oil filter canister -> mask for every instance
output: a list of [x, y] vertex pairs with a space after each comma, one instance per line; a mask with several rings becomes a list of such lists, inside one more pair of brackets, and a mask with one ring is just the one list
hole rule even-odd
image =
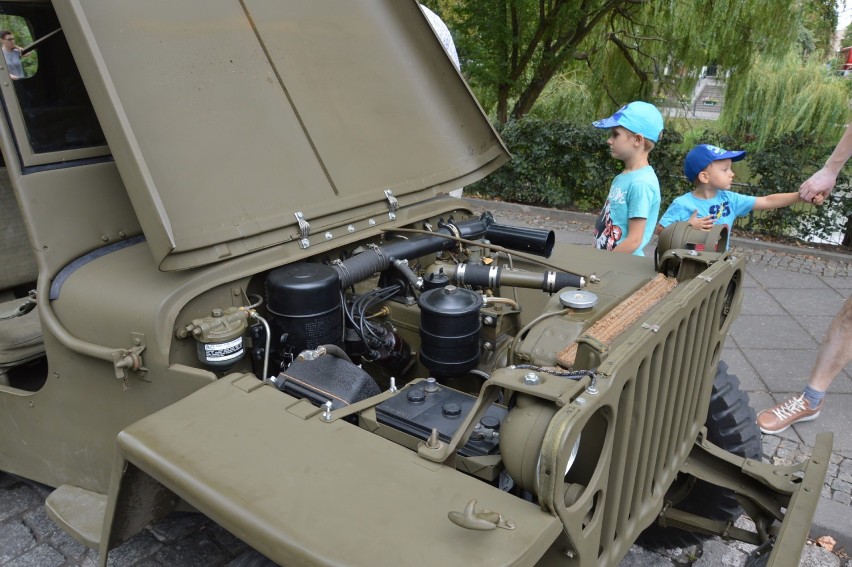
[[267, 276], [266, 283], [267, 305], [270, 316], [270, 325], [272, 332], [272, 349], [276, 350], [276, 345], [286, 345], [296, 354], [306, 349], [314, 349], [321, 345], [330, 344], [342, 346], [343, 333], [339, 275], [332, 267], [323, 264], [309, 263], [301, 263], [286, 266], [273, 271]]
[[420, 330], [421, 345], [420, 354], [421, 362], [436, 376], [456, 376], [461, 375], [476, 367], [480, 358], [480, 309], [484, 303], [480, 293], [450, 285], [444, 287], [430, 290], [422, 294], [418, 302], [421, 311]]

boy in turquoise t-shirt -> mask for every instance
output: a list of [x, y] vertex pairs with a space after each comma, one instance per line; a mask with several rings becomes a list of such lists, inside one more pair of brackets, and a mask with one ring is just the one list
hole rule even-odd
[[593, 123], [594, 127], [611, 129], [607, 140], [612, 156], [624, 163], [624, 171], [614, 178], [606, 201], [595, 226], [595, 244], [597, 248], [644, 257], [643, 249], [653, 235], [659, 211], [661, 197], [658, 179], [648, 160], [648, 155], [658, 141], [664, 125], [662, 115], [653, 105], [640, 101], [634, 101], [623, 107], [610, 117]]
[[689, 181], [693, 183], [693, 191], [676, 198], [662, 216], [656, 231], [661, 232], [663, 228], [675, 222], [688, 221], [694, 229], [709, 230], [716, 224], [723, 224], [732, 227], [736, 218], [746, 216], [753, 210], [768, 210], [789, 206], [799, 201], [799, 192], [780, 193], [759, 197], [744, 195], [730, 191], [734, 176], [731, 166], [733, 162], [745, 159], [745, 152], [740, 150], [728, 151], [713, 145], [701, 144], [692, 149], [686, 156], [684, 164], [684, 173]]

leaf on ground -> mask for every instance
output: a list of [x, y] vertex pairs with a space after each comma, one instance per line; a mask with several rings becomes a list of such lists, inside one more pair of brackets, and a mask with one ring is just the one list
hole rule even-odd
[[829, 551], [833, 551], [834, 548], [837, 542], [833, 537], [827, 535], [817, 538], [815, 541], [817, 545]]

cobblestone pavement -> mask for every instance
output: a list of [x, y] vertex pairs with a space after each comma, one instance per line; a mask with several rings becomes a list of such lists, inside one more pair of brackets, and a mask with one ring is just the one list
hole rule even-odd
[[[212, 521], [200, 514], [174, 514], [150, 526], [110, 553], [109, 565], [117, 567], [194, 567], [265, 567], [272, 564]], [[50, 488], [0, 473], [0, 567], [95, 567], [98, 561], [98, 553], [79, 544], [57, 527], [47, 516], [43, 505]], [[621, 567], [692, 565], [696, 567], [714, 567], [742, 565], [752, 546], [713, 538], [703, 544], [689, 548], [655, 552], [634, 546], [621, 563]], [[748, 260], [749, 264], [829, 278], [846, 278], [850, 276], [850, 261], [822, 255], [818, 250], [786, 251], [768, 250], [735, 243], [734, 252]], [[833, 453], [822, 493], [823, 498], [852, 507], [852, 459]], [[775, 464], [789, 464], [803, 461], [811, 451], [807, 444], [773, 436], [763, 436], [764, 459]], [[516, 222], [553, 229], [590, 233], [590, 223], [538, 214], [501, 211], [500, 222]], [[852, 567], [852, 562], [817, 546], [807, 545], [801, 562], [803, 566]]]

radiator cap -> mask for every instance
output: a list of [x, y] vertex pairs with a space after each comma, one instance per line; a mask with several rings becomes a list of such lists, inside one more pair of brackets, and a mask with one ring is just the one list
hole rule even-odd
[[561, 303], [564, 307], [568, 307], [576, 309], [588, 309], [594, 307], [598, 301], [598, 296], [593, 292], [582, 290], [568, 290], [561, 293], [559, 297]]

